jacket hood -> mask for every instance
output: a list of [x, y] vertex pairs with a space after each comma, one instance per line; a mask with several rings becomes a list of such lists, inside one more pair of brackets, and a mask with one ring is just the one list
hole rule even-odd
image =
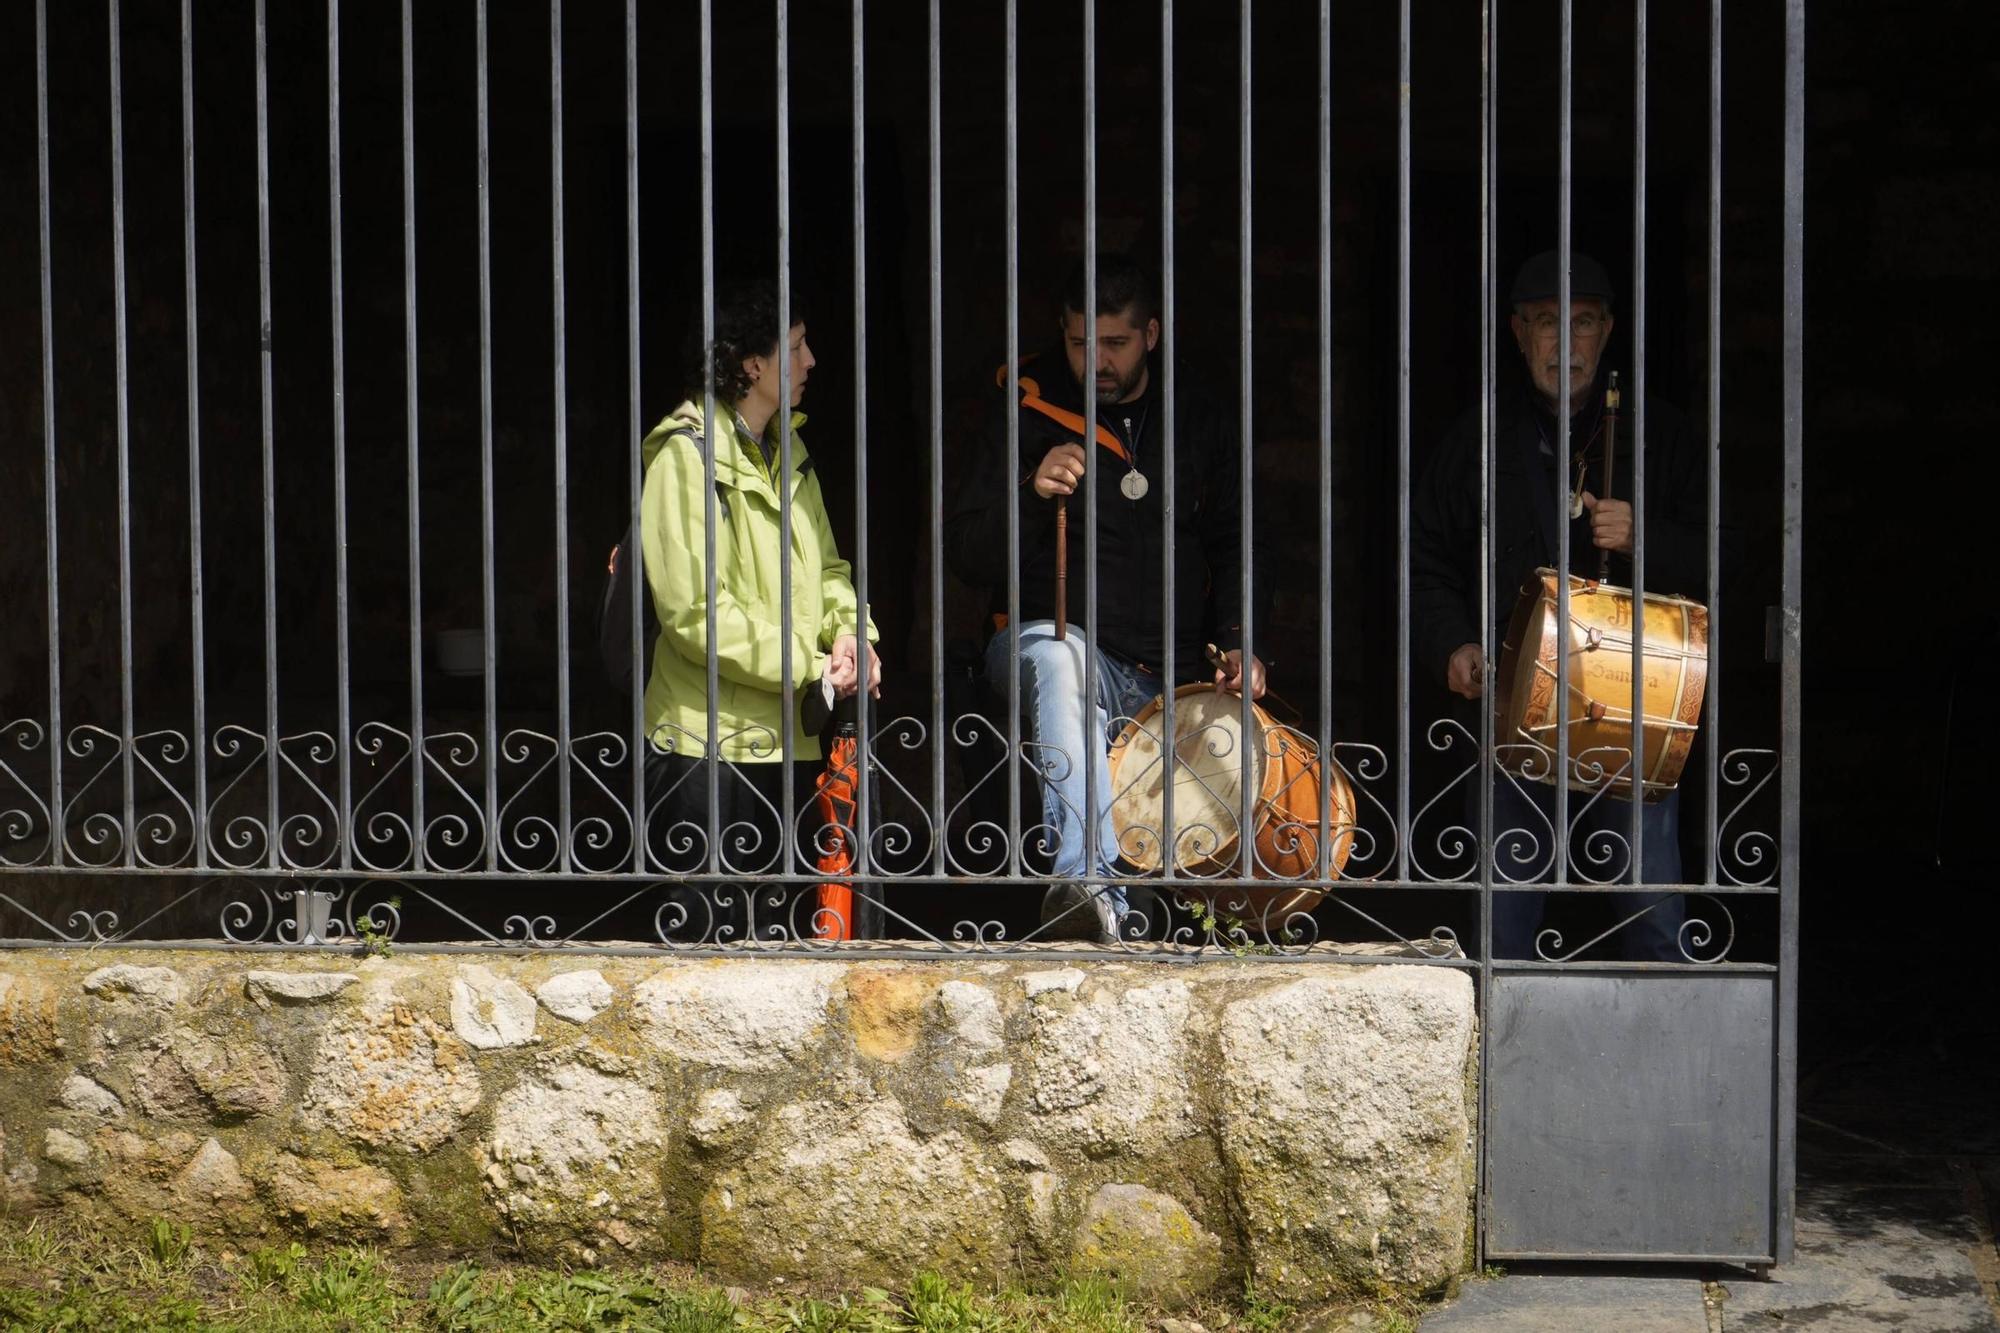
[[[770, 490], [770, 479], [758, 460], [754, 445], [739, 427], [736, 412], [722, 404], [716, 405], [715, 426], [720, 447], [714, 450], [717, 483], [740, 489], [754, 487]], [[700, 439], [704, 425], [702, 405], [689, 399], [676, 408], [649, 433], [642, 446], [642, 469], [650, 465], [671, 438], [684, 433]], [[790, 418], [794, 472], [802, 475], [809, 468], [809, 455], [797, 432], [807, 419], [806, 413], [794, 410]]]

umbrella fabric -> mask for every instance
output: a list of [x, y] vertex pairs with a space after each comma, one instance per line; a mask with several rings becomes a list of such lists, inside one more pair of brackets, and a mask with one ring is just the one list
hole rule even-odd
[[816, 869], [831, 877], [817, 886], [812, 930], [816, 938], [843, 941], [853, 939], [854, 910], [852, 886], [847, 877], [853, 866], [851, 834], [857, 816], [858, 748], [852, 729], [843, 727], [829, 750], [826, 771], [817, 778], [816, 801], [822, 827], [817, 837]]

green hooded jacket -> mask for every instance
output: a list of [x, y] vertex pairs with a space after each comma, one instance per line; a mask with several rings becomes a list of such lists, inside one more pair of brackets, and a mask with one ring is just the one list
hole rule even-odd
[[[755, 443], [744, 438], [734, 412], [719, 405], [714, 424], [718, 521], [715, 592], [719, 757], [732, 763], [781, 761], [783, 688], [779, 454], [767, 468]], [[644, 567], [661, 629], [644, 698], [650, 739], [672, 752], [697, 758], [706, 752], [708, 613], [704, 560], [709, 491], [703, 455], [695, 440], [703, 431], [701, 405], [686, 401], [649, 433], [641, 446], [645, 475], [641, 515]], [[792, 561], [791, 679], [796, 694], [818, 686], [828, 652], [837, 636], [855, 632], [857, 605], [848, 562], [840, 559], [816, 474], [797, 431], [805, 416], [792, 412]], [[817, 736], [795, 735], [795, 758], [821, 758]], [[871, 622], [867, 637], [879, 638]]]

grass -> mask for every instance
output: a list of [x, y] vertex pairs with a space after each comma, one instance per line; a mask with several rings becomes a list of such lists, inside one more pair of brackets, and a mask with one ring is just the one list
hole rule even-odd
[[[239, 1254], [205, 1247], [184, 1223], [157, 1218], [133, 1237], [116, 1237], [51, 1220], [0, 1217], [0, 1329], [217, 1333], [327, 1333], [364, 1330], [650, 1330], [656, 1333], [1146, 1333], [1169, 1317], [1197, 1321], [1211, 1333], [1281, 1333], [1295, 1327], [1340, 1327], [1329, 1311], [1301, 1312], [1247, 1287], [1239, 1300], [1215, 1300], [1172, 1314], [1132, 1300], [1101, 1276], [1074, 1276], [1043, 1285], [984, 1286], [921, 1272], [897, 1289], [804, 1290], [723, 1288], [683, 1266], [571, 1271], [503, 1261], [442, 1265], [392, 1258], [365, 1247], [281, 1243]], [[1415, 1328], [1415, 1310], [1373, 1305], [1378, 1333], [1407, 1333]]]

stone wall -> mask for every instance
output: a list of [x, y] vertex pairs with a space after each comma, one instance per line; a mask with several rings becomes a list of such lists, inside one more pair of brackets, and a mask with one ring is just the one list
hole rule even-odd
[[1433, 1287], [1465, 1266], [1473, 1179], [1473, 988], [1463, 971], [1422, 965], [1001, 963], [421, 955], [378, 957], [49, 950], [0, 957], [0, 1175], [9, 1205], [69, 1209], [116, 1226], [165, 1215], [242, 1244], [299, 1234], [347, 1237], [432, 1253], [499, 1248], [587, 1263], [660, 1256], [698, 1262], [720, 1276], [892, 1282], [926, 1266], [968, 1276], [1102, 1269], [1156, 1299], [1241, 1283], [1300, 1299]]

